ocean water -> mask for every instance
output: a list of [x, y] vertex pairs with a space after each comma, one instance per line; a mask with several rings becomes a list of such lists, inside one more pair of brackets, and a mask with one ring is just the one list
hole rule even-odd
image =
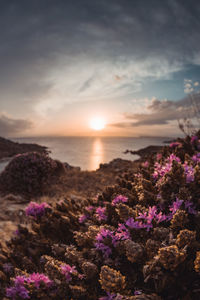
[[[132, 150], [137, 150], [145, 147], [151, 145], [163, 145], [163, 141], [167, 138], [155, 137], [142, 137], [138, 138], [122, 137], [36, 137], [28, 138], [15, 138], [11, 140], [23, 143], [36, 143], [47, 147], [51, 151], [50, 156], [63, 162], [66, 162], [73, 166], [79, 166], [83, 170], [94, 170], [98, 168], [100, 163], [106, 163], [116, 158], [120, 158], [124, 159], [133, 160], [137, 159], [139, 157], [136, 155], [126, 154], [122, 153], [127, 149]], [[0, 172], [5, 168], [6, 162], [0, 163]]]

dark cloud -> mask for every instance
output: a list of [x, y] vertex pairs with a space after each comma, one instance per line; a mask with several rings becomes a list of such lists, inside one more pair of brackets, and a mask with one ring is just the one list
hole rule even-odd
[[113, 124], [111, 125], [120, 128], [144, 126], [155, 125], [162, 125], [169, 124], [170, 121], [177, 121], [186, 118], [198, 118], [200, 121], [200, 94], [193, 94], [182, 99], [178, 101], [164, 100], [152, 99], [150, 103], [145, 108], [146, 113], [138, 113], [136, 114], [132, 113], [128, 113], [124, 114], [127, 121], [125, 122]]
[[191, 1], [171, 0], [162, 1], [158, 0], [109, 0], [90, 0], [64, 1], [42, 0], [22, 1], [15, 0], [11, 1], [1, 1], [0, 20], [0, 61], [1, 67], [0, 74], [1, 82], [0, 87], [7, 86], [8, 82], [12, 83], [16, 81], [16, 74], [21, 85], [26, 83], [31, 76], [38, 79], [43, 78], [50, 67], [57, 62], [57, 58], [66, 55], [65, 59], [70, 61], [71, 57], [84, 54], [91, 59], [103, 60], [108, 59], [113, 61], [134, 59], [141, 60], [152, 57], [159, 57], [168, 60], [171, 65], [175, 61], [182, 63], [189, 63], [200, 51], [200, 43], [199, 39], [200, 23], [199, 19], [200, 9], [200, 3], [195, 0]]
[[[14, 0], [6, 1], [0, 0], [0, 88], [1, 92], [0, 99], [0, 109], [13, 114], [15, 110], [19, 116], [22, 106], [25, 113], [35, 109], [36, 103], [45, 102], [42, 106], [44, 110], [50, 106], [54, 107], [63, 96], [65, 103], [74, 99], [79, 100], [78, 94], [84, 95], [86, 99], [96, 99], [102, 92], [108, 97], [124, 97], [128, 94], [130, 96], [141, 88], [141, 83], [144, 79], [166, 77], [171, 73], [183, 68], [189, 64], [200, 64], [200, 41], [199, 37], [200, 27], [200, 2], [193, 0], [168, 0], [164, 1], [154, 0], [80, 0], [73, 1], [59, 0]], [[140, 114], [140, 122], [150, 124], [151, 120]], [[109, 89], [112, 84], [110, 78], [103, 79], [110, 74], [114, 82], [114, 89]], [[93, 91], [87, 95], [88, 89]], [[62, 81], [62, 86], [57, 83]]]
[[28, 120], [18, 119], [14, 119], [4, 114], [0, 114], [0, 136], [13, 136], [16, 134], [22, 133], [23, 132], [32, 127], [32, 122], [31, 122]]

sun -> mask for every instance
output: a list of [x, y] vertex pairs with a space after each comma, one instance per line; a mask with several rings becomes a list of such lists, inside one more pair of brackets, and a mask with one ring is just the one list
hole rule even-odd
[[90, 128], [96, 131], [100, 131], [104, 129], [106, 124], [104, 119], [100, 117], [95, 117], [91, 119], [90, 122]]

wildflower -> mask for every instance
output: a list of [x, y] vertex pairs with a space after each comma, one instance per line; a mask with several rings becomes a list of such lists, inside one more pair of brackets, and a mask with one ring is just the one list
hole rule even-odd
[[172, 142], [169, 146], [169, 147], [174, 148], [175, 148], [181, 145], [181, 143], [177, 142]]
[[71, 266], [67, 264], [63, 264], [62, 266], [61, 264], [61, 272], [64, 276], [65, 274], [66, 281], [69, 282], [72, 280], [72, 276], [71, 276], [74, 272], [78, 272], [76, 271], [76, 267], [74, 266], [71, 267]]
[[22, 285], [18, 285], [17, 287], [17, 285], [14, 287], [6, 288], [6, 297], [10, 298], [14, 300], [15, 300], [17, 296], [18, 296], [23, 299], [30, 299], [29, 293], [27, 289]]
[[179, 210], [181, 206], [184, 201], [183, 200], [179, 200], [177, 196], [176, 198], [176, 201], [173, 202], [169, 209], [171, 213], [172, 214], [168, 216], [170, 217], [171, 215], [171, 217], [175, 214], [177, 210]]
[[141, 295], [142, 293], [142, 291], [140, 290], [135, 290], [134, 293], [134, 295]]
[[[13, 299], [14, 300], [19, 297], [23, 299], [30, 299], [29, 292], [27, 288], [27, 285], [31, 284], [31, 286], [36, 287], [34, 288], [39, 289], [41, 284], [42, 283], [49, 287], [51, 286], [52, 282], [46, 275], [37, 273], [32, 273], [34, 274], [30, 274], [28, 277], [24, 276], [17, 276], [14, 280], [14, 286], [6, 289], [6, 296]], [[26, 287], [24, 286], [26, 283]]]
[[197, 142], [198, 138], [197, 136], [192, 136], [191, 139], [191, 143], [194, 144], [195, 142], [196, 140]]
[[125, 203], [129, 200], [128, 199], [127, 197], [122, 195], [119, 195], [113, 199], [112, 204], [113, 205], [115, 205], [119, 203]]
[[147, 161], [146, 161], [142, 163], [142, 166], [146, 168], [150, 167], [149, 166], [149, 162]]
[[116, 233], [115, 236], [117, 239], [122, 240], [130, 239], [131, 238], [130, 233], [124, 224], [118, 224], [118, 228]]
[[194, 181], [194, 168], [186, 163], [185, 162], [184, 166], [186, 178], [186, 183], [190, 183]]
[[79, 218], [79, 223], [83, 223], [87, 220], [88, 216], [83, 214], [83, 216], [82, 214]]
[[39, 204], [35, 202], [30, 202], [28, 206], [26, 207], [25, 211], [27, 216], [39, 217], [43, 216], [45, 214], [46, 208], [50, 208], [50, 206], [45, 202], [44, 202], [40, 204]]
[[159, 152], [156, 156], [156, 160], [158, 161], [161, 160], [162, 156], [161, 152], [160, 154]]
[[[118, 239], [114, 234], [114, 232], [109, 230], [110, 229], [101, 228], [100, 232], [97, 234], [96, 239], [97, 242], [95, 244], [96, 249], [100, 250], [105, 258], [108, 258], [112, 253], [111, 245], [115, 247], [117, 243]], [[110, 246], [104, 244], [104, 240], [108, 241], [106, 242], [110, 241]]]
[[94, 206], [90, 205], [90, 206], [85, 207], [86, 211], [91, 212], [94, 210]]
[[38, 290], [42, 281], [47, 287], [51, 286], [52, 282], [46, 275], [38, 273], [33, 273], [27, 278], [26, 279], [27, 283], [31, 283], [34, 284], [34, 285]]
[[195, 214], [193, 215], [197, 214], [197, 212], [194, 207], [194, 204], [188, 200], [186, 200], [184, 204], [185, 204], [185, 209], [187, 209], [190, 214]]
[[196, 163], [199, 163], [200, 161], [200, 153], [198, 153], [192, 156], [192, 160]]
[[162, 221], [167, 221], [167, 216], [161, 212], [160, 212], [156, 215], [156, 219], [157, 223], [164, 222]]
[[131, 228], [136, 229], [140, 229], [145, 228], [145, 226], [142, 222], [136, 221], [132, 218], [130, 218], [126, 221], [126, 225]]
[[105, 215], [106, 209], [105, 207], [98, 207], [96, 210], [96, 214], [97, 218], [99, 221], [103, 220], [107, 220], [107, 216]]

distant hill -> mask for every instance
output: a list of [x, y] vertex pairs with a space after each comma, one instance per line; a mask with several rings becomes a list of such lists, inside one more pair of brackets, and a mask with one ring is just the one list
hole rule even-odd
[[48, 153], [47, 147], [36, 144], [19, 143], [11, 141], [7, 139], [0, 137], [0, 159], [8, 158], [18, 154], [22, 154], [23, 153], [36, 151], [37, 152], [44, 153]]

